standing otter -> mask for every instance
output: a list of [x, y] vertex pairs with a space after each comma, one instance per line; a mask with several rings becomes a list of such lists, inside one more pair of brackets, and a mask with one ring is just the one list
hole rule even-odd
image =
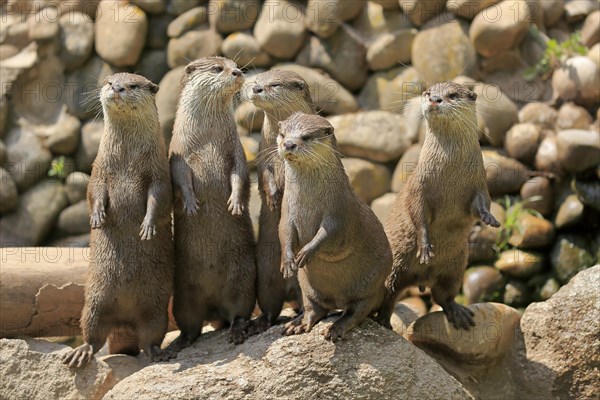
[[177, 351], [193, 343], [200, 333], [205, 321], [217, 320], [231, 323], [230, 340], [237, 344], [245, 340], [247, 324], [256, 302], [255, 289], [256, 272], [253, 231], [248, 209], [249, 195], [249, 178], [245, 154], [237, 133], [234, 118], [232, 100], [244, 82], [243, 74], [233, 61], [220, 57], [206, 57], [189, 63], [182, 78], [180, 94], [170, 149], [170, 162], [175, 194], [174, 209], [174, 237], [176, 256], [173, 313], [182, 334], [169, 347]]
[[142, 76], [126, 73], [119, 73], [106, 78], [100, 94], [105, 123], [98, 154], [94, 162], [87, 193], [88, 204], [91, 211], [91, 245], [90, 266], [85, 289], [85, 301], [81, 321], [84, 343], [66, 355], [63, 362], [71, 367], [82, 367], [104, 345], [111, 330], [125, 327], [133, 337], [133, 341], [118, 343], [113, 333], [109, 339], [110, 352], [138, 353], [140, 347], [152, 361], [168, 360], [173, 354], [160, 349], [168, 324], [168, 304], [172, 289], [173, 271], [173, 248], [170, 217], [172, 203], [171, 184], [166, 147], [161, 132], [154, 97], [159, 87]]
[[281, 215], [281, 202], [285, 185], [283, 160], [277, 156], [277, 138], [279, 134], [279, 123], [296, 112], [315, 114], [307, 84], [302, 77], [294, 72], [271, 70], [257, 76], [250, 98], [253, 104], [264, 111], [265, 115], [262, 131], [257, 168], [259, 184], [259, 191], [262, 201], [259, 219], [259, 231], [257, 247], [257, 263], [258, 273], [257, 296], [262, 315], [254, 321], [253, 330], [257, 333], [266, 330], [275, 323], [280, 314], [284, 301], [295, 301], [300, 309], [302, 305], [300, 289], [296, 277], [284, 279], [280, 270], [281, 258], [278, 228]]
[[491, 201], [486, 184], [484, 167], [478, 139], [475, 102], [477, 95], [463, 86], [452, 82], [436, 84], [422, 94], [422, 112], [427, 124], [427, 131], [416, 169], [397, 198], [386, 225], [386, 233], [389, 239], [394, 257], [392, 273], [386, 282], [388, 293], [384, 304], [378, 315], [379, 322], [390, 328], [390, 318], [398, 295], [409, 286], [431, 287], [433, 299], [441, 306], [448, 319], [455, 327], [466, 329], [474, 325], [471, 311], [455, 302], [454, 298], [459, 292], [468, 259], [468, 233], [478, 219], [497, 228], [500, 224], [489, 211]]
[[288, 335], [307, 332], [330, 311], [340, 309], [344, 312], [329, 328], [325, 334], [326, 338], [333, 341], [341, 340], [349, 330], [358, 325], [374, 311], [380, 307], [385, 295], [384, 283], [391, 270], [392, 254], [382, 225], [372, 211], [353, 191], [336, 149], [336, 142], [331, 123], [319, 116], [296, 113], [281, 124], [278, 139], [278, 153], [285, 161], [285, 174], [286, 184], [283, 196], [280, 226], [280, 238], [282, 250], [282, 272], [286, 278], [297, 272], [303, 298], [304, 314], [287, 324], [284, 333]]

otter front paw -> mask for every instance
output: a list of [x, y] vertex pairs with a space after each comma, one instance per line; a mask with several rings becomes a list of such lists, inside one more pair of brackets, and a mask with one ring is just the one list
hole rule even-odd
[[232, 194], [228, 200], [227, 205], [228, 203], [228, 209], [231, 213], [233, 215], [241, 215], [245, 208], [244, 206], [239, 200], [238, 196], [234, 196], [233, 192]]
[[296, 273], [298, 269], [298, 266], [294, 260], [287, 259], [282, 261], [281, 267], [281, 271], [285, 280], [286, 279], [293, 277]]
[[480, 211], [480, 216], [482, 221], [486, 224], [493, 227], [500, 227], [500, 222], [496, 220], [496, 219], [491, 213], [486, 210], [482, 210], [484, 211]]
[[139, 235], [142, 241], [143, 240], [150, 240], [156, 233], [156, 229], [155, 224], [151, 219], [146, 217], [142, 223], [141, 225], [141, 229]]
[[99, 208], [94, 208], [91, 215], [90, 220], [90, 224], [92, 229], [98, 229], [102, 227], [105, 221], [106, 216], [105, 211], [103, 207]]
[[87, 364], [92, 360], [94, 352], [92, 347], [89, 343], [84, 343], [84, 344], [71, 351], [63, 356], [62, 361], [65, 364], [70, 368], [74, 367], [79, 368]]
[[185, 212], [188, 216], [192, 216], [197, 214], [199, 210], [199, 202], [197, 198], [193, 197], [194, 198], [186, 199], [184, 202], [183, 207]]
[[420, 264], [428, 264], [434, 256], [433, 249], [433, 245], [427, 242], [423, 242], [418, 250], [416, 255], [419, 260]]
[[310, 263], [314, 257], [314, 255], [315, 251], [307, 246], [304, 246], [298, 253], [296, 256], [294, 261], [298, 268], [302, 268]]

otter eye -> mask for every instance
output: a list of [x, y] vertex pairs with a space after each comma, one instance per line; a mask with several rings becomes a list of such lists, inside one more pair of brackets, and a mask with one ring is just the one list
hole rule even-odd
[[311, 139], [311, 137], [307, 135], [303, 135], [302, 137], [301, 135], [301, 139], [306, 142], [307, 141]]
[[458, 98], [458, 94], [456, 93], [451, 93], [448, 95], [449, 99], [454, 100], [456, 100]]
[[430, 96], [430, 92], [429, 91], [425, 91], [427, 92], [424, 92], [425, 97], [426, 96]]
[[109, 80], [106, 84], [109, 86], [112, 86], [112, 82], [110, 81]]
[[281, 83], [273, 83], [269, 86], [273, 87], [273, 88], [282, 86]]
[[135, 84], [133, 84], [129, 86], [131, 88], [129, 89], [135, 90], [139, 89], [139, 85]]
[[216, 66], [211, 69], [216, 73], [220, 73], [224, 70], [222, 66]]
[[284, 134], [280, 132], [279, 135], [281, 138], [284, 138]]

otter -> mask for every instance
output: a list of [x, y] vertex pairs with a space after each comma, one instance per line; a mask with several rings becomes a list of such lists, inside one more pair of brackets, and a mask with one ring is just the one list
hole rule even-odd
[[258, 75], [248, 97], [256, 107], [264, 111], [265, 119], [263, 123], [257, 168], [259, 192], [262, 201], [259, 219], [259, 232], [257, 246], [257, 300], [262, 313], [253, 323], [253, 333], [260, 333], [275, 324], [285, 301], [295, 302], [298, 312], [302, 307], [302, 299], [297, 278], [284, 279], [280, 271], [281, 256], [278, 229], [281, 213], [281, 201], [285, 186], [283, 160], [277, 156], [277, 138], [279, 134], [279, 123], [296, 112], [315, 114], [308, 85], [301, 76], [295, 73], [281, 70], [271, 70]]
[[248, 209], [249, 195], [249, 176], [245, 154], [236, 130], [232, 101], [244, 82], [243, 74], [233, 61], [220, 57], [206, 57], [191, 62], [185, 67], [169, 153], [170, 165], [174, 188], [174, 240], [176, 252], [173, 309], [174, 316], [181, 334], [168, 348], [177, 352], [194, 342], [199, 335], [205, 321], [219, 321], [230, 324], [229, 340], [236, 344], [242, 343], [247, 335], [246, 329], [256, 302], [255, 286], [256, 274], [254, 236]]
[[450, 82], [436, 84], [422, 94], [422, 113], [426, 123], [426, 134], [416, 169], [398, 195], [386, 224], [386, 233], [390, 242], [394, 258], [392, 272], [386, 282], [388, 292], [383, 306], [378, 312], [378, 322], [391, 329], [390, 318], [398, 295], [407, 287], [417, 285], [423, 290], [426, 286], [431, 288], [432, 297], [442, 308], [449, 322], [457, 328], [467, 329], [474, 325], [473, 314], [469, 309], [456, 303], [454, 299], [460, 289], [468, 259], [468, 235], [475, 222], [480, 218], [486, 224], [496, 227], [501, 226], [490, 212], [491, 199], [487, 188], [483, 161], [477, 133], [476, 94], [460, 84]]
[[[172, 193], [166, 146], [161, 132], [155, 98], [158, 86], [141, 76], [127, 73], [117, 73], [106, 78], [101, 89], [100, 96], [104, 117], [104, 130], [87, 190], [87, 201], [91, 213], [90, 264], [85, 290], [85, 299], [81, 322], [84, 344], [65, 355], [63, 362], [71, 367], [80, 367], [88, 363], [109, 337], [109, 352], [114, 353], [138, 354], [140, 347], [152, 361], [164, 361], [173, 357], [173, 353], [161, 350], [160, 346], [167, 331], [169, 299], [171, 295], [174, 267], [171, 222]], [[127, 340], [119, 341], [115, 332], [122, 327]]]
[[321, 116], [296, 113], [280, 124], [280, 133], [277, 140], [279, 154], [285, 161], [285, 187], [279, 231], [282, 253], [281, 271], [286, 278], [297, 274], [303, 297], [304, 313], [285, 325], [284, 334], [289, 335], [307, 332], [331, 311], [342, 310], [342, 314], [325, 332], [326, 339], [333, 341], [341, 340], [347, 332], [362, 322], [373, 312], [380, 307], [385, 295], [384, 283], [391, 270], [392, 253], [382, 225], [372, 211], [353, 191], [337, 151], [333, 126]]

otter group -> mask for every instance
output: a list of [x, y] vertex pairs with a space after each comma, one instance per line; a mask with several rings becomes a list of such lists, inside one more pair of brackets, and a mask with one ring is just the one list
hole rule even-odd
[[[249, 213], [249, 172], [233, 118], [233, 99], [243, 86], [244, 76], [233, 61], [220, 57], [207, 57], [189, 63], [183, 74], [172, 141], [168, 151], [161, 133], [154, 96], [159, 86], [136, 74], [120, 73], [107, 77], [100, 91], [105, 127], [87, 193], [91, 219], [91, 258], [81, 322], [84, 344], [65, 355], [64, 362], [71, 367], [85, 366], [108, 339], [110, 353], [138, 354], [141, 349], [153, 361], [167, 361], [198, 338], [205, 322], [214, 321], [230, 327], [229, 340], [236, 344], [276, 324], [284, 302], [294, 302], [299, 315], [284, 325], [284, 335], [305, 333], [334, 310], [343, 312], [324, 334], [326, 338], [335, 342], [370, 316], [388, 328], [393, 307], [401, 291], [408, 286], [430, 286], [434, 300], [441, 305], [450, 323], [465, 330], [473, 323], [471, 311], [454, 302], [467, 262], [467, 232], [477, 219], [496, 227], [498, 223], [489, 212], [490, 198], [485, 183], [482, 159], [476, 133], [475, 94], [457, 83], [436, 84], [423, 94], [423, 114], [427, 123], [427, 134], [417, 169], [398, 198], [385, 229], [368, 206], [354, 192], [340, 160], [333, 128], [326, 119], [315, 114], [307, 83], [297, 74], [276, 69], [260, 74], [245, 97], [266, 113], [257, 167], [261, 205], [258, 240], [255, 244]], [[169, 297], [173, 296], [173, 313], [181, 333], [165, 350], [160, 347], [167, 330]], [[263, 314], [251, 321], [256, 301]], [[461, 151], [447, 153], [455, 145]], [[443, 185], [452, 177], [452, 186]], [[462, 124], [451, 122], [460, 117]]]

